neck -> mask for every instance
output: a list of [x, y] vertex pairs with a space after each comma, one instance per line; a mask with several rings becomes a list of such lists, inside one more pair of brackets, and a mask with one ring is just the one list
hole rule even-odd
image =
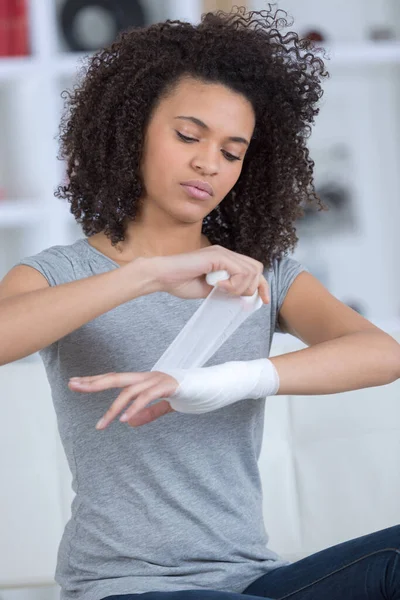
[[159, 230], [153, 227], [143, 227], [131, 222], [126, 229], [125, 240], [113, 247], [111, 242], [103, 232], [94, 235], [90, 237], [90, 244], [122, 266], [140, 257], [166, 256], [176, 254], [191, 252], [211, 245], [208, 239], [199, 230], [196, 234], [192, 229], [190, 235], [179, 230], [174, 233], [170, 230], [166, 233], [165, 229]]
[[90, 237], [90, 244], [117, 262], [122, 265], [139, 257], [167, 256], [184, 253], [192, 252], [211, 245], [207, 237], [202, 234], [202, 220], [191, 223], [186, 223], [173, 218], [171, 216], [154, 209], [151, 204], [147, 203], [144, 208], [136, 216], [134, 221], [126, 220], [125, 227], [125, 239], [114, 247], [103, 231]]
[[117, 245], [117, 250], [122, 254], [131, 254], [135, 256], [143, 256], [147, 257], [156, 256], [165, 256], [195, 251], [204, 247], [211, 245], [207, 238], [201, 232], [201, 224], [192, 225], [187, 227], [178, 226], [176, 227], [158, 227], [155, 224], [147, 225], [143, 223], [130, 222], [126, 228], [125, 240]]

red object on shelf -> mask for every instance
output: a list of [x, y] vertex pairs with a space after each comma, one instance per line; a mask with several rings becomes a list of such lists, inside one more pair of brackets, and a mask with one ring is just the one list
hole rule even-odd
[[9, 6], [9, 28], [10, 32], [9, 49], [9, 56], [25, 56], [29, 54], [29, 29], [28, 6], [28, 0], [8, 0]]
[[303, 36], [307, 39], [311, 41], [325, 41], [325, 37], [320, 31], [314, 30], [309, 30], [311, 31], [307, 31], [305, 35]]
[[0, 0], [0, 57], [9, 56], [10, 46], [10, 0]]

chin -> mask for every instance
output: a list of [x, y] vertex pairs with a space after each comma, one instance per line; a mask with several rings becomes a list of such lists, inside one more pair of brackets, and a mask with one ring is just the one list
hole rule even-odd
[[201, 214], [208, 213], [210, 210], [209, 202], [205, 201], [199, 201], [188, 199], [183, 200], [175, 201], [170, 206], [171, 209], [178, 214]]

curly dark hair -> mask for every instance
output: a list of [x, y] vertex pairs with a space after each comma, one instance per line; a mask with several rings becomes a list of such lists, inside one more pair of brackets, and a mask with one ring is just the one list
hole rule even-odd
[[220, 11], [204, 13], [198, 25], [171, 19], [141, 28], [132, 28], [119, 34], [115, 42], [88, 58], [72, 91], [64, 90], [62, 95], [66, 100], [60, 127], [61, 152], [58, 158], [67, 162], [66, 181], [53, 194], [71, 202], [71, 211], [87, 236], [103, 231], [114, 246], [123, 240], [127, 219], [134, 220], [144, 189], [140, 168], [145, 130], [154, 109], [185, 75], [206, 82], [220, 83], [241, 94], [252, 104], [256, 116], [254, 134], [244, 160], [239, 179], [220, 204], [203, 219], [202, 232], [211, 242], [259, 260], [266, 266], [296, 247], [296, 220], [304, 214], [304, 204], [311, 202], [320, 210], [325, 208], [314, 188], [313, 167], [306, 142], [319, 109], [316, 105], [322, 95], [321, 78], [329, 75], [313, 44], [293, 31], [282, 35], [278, 29], [288, 27], [287, 12], [279, 10], [273, 12], [270, 4], [268, 10], [250, 11], [236, 5], [230, 13]]

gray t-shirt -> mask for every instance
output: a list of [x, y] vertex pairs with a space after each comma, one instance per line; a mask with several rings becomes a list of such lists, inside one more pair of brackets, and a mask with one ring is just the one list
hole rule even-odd
[[[108, 372], [149, 371], [204, 300], [183, 300], [162, 291], [131, 300], [94, 319], [40, 352], [49, 380], [61, 437], [73, 478], [74, 499], [71, 508], [72, 516], [67, 524], [59, 547], [56, 580], [62, 589], [61, 600], [99, 600], [109, 595], [192, 589], [241, 592], [252, 582], [268, 571], [289, 563], [267, 548], [268, 538], [263, 522], [262, 493], [258, 462], [262, 442], [265, 400], [246, 399], [206, 414], [194, 415], [170, 413], [149, 424], [135, 428], [116, 420], [104, 431], [95, 430], [95, 424], [121, 391], [116, 389], [93, 394], [73, 393], [67, 386], [70, 377], [95, 375]], [[204, 366], [239, 360], [244, 361], [268, 357], [280, 307], [293, 280], [305, 268], [286, 256], [263, 273], [270, 285], [271, 302], [251, 315]], [[18, 263], [32, 266], [43, 274], [51, 286], [62, 284], [118, 268], [118, 264], [95, 249], [83, 238], [71, 245], [51, 247]]]

